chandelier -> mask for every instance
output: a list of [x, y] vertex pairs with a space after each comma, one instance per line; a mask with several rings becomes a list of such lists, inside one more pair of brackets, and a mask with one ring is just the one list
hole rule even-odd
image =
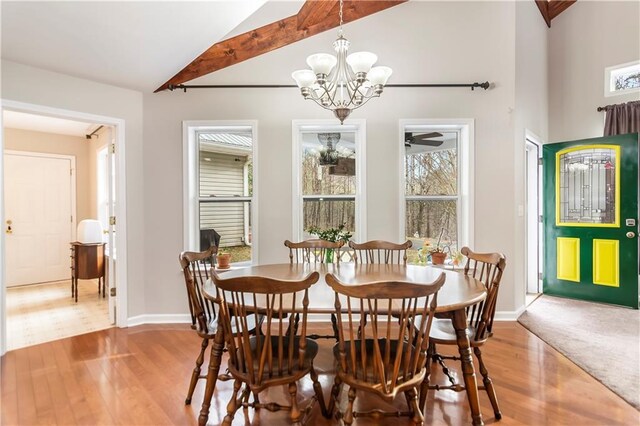
[[317, 137], [319, 141], [322, 145], [322, 147], [319, 151], [319, 164], [322, 166], [330, 166], [338, 164], [339, 157], [339, 153], [337, 149], [337, 145], [340, 140], [341, 133], [318, 133]]
[[337, 56], [321, 53], [310, 55], [307, 59], [307, 64], [312, 68], [293, 72], [292, 76], [300, 88], [303, 99], [311, 99], [324, 108], [332, 111], [342, 124], [352, 111], [363, 105], [372, 98], [380, 96], [386, 83], [392, 72], [391, 68], [384, 66], [371, 67], [377, 60], [377, 56], [369, 52], [356, 52], [347, 56], [350, 43], [343, 35], [343, 0], [340, 0], [339, 16], [340, 24], [337, 40], [333, 44]]

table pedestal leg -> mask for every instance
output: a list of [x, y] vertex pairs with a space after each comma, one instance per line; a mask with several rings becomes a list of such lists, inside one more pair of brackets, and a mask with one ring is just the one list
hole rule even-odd
[[206, 425], [208, 418], [211, 401], [216, 384], [221, 363], [224, 346], [224, 335], [221, 324], [219, 324], [213, 342], [206, 381], [206, 385], [204, 397], [198, 421], [198, 425], [202, 426]]
[[465, 384], [466, 391], [472, 416], [473, 425], [484, 425], [480, 409], [479, 397], [477, 383], [469, 340], [466, 331], [467, 324], [466, 319], [466, 314], [464, 309], [459, 309], [454, 312], [452, 318], [453, 326], [456, 332], [458, 348], [461, 359], [461, 367]]

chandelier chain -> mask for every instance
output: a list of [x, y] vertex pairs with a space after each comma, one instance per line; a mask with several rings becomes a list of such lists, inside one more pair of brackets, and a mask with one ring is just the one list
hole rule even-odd
[[339, 3], [339, 36], [342, 36], [343, 34], [343, 0], [340, 0]]

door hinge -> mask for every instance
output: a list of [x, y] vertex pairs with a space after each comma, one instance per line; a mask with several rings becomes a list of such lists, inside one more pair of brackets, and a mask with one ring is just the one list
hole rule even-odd
[[116, 224], [116, 217], [114, 216], [110, 216], [109, 221], [109, 225], [115, 226]]
[[110, 287], [110, 297], [116, 297], [116, 287], [112, 287], [111, 289]]
[[543, 165], [543, 158], [541, 157], [539, 158], [538, 159], [538, 165]]
[[539, 223], [543, 223], [543, 216], [541, 215], [539, 215], [538, 223], [539, 221]]
[[111, 146], [111, 153], [114, 154], [116, 153], [116, 147], [114, 143], [112, 143]]
[[71, 214], [70, 218], [70, 222], [73, 223], [73, 217]]
[[74, 175], [73, 174], [73, 170], [74, 169], [70, 168], [70, 176]]
[[541, 280], [543, 279], [543, 275], [542, 272], [539, 272], [538, 275], [538, 279]]

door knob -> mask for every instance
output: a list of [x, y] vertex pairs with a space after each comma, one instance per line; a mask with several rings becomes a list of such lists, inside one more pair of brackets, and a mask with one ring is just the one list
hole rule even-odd
[[635, 237], [635, 233], [631, 231], [630, 231], [626, 233], [626, 237], [629, 238], [633, 238]]

